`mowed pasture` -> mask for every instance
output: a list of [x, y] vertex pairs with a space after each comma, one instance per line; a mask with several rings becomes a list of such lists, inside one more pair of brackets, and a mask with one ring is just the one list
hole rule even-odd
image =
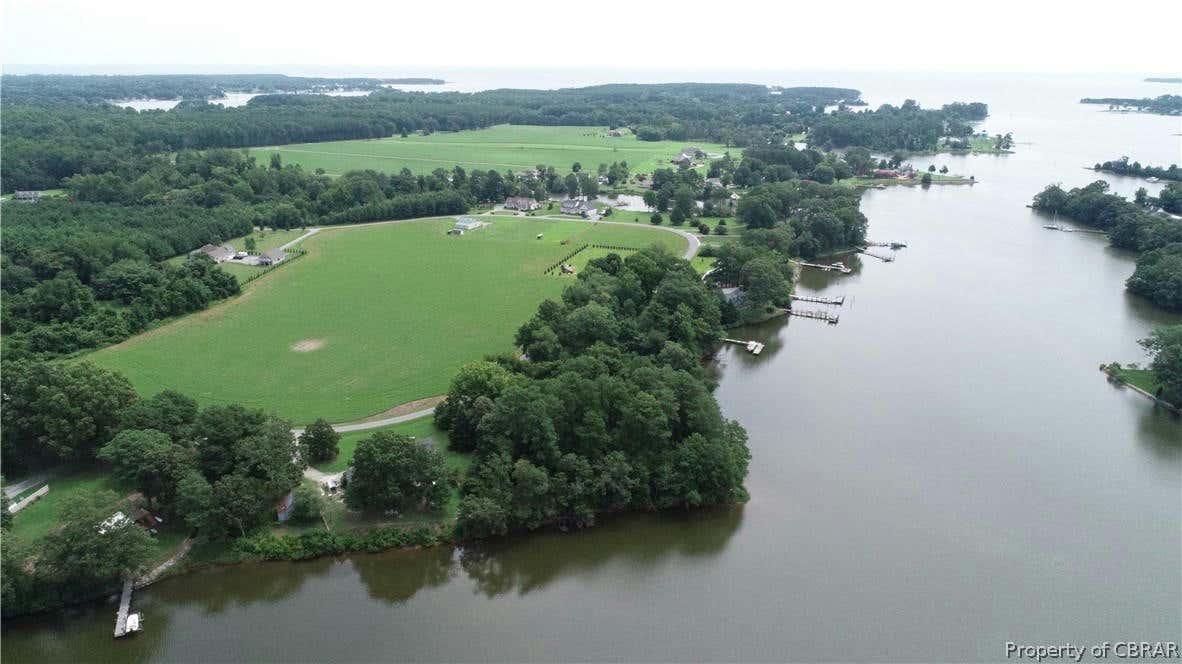
[[459, 366], [488, 354], [512, 351], [514, 333], [545, 297], [557, 297], [574, 276], [542, 275], [545, 269], [585, 243], [640, 247], [659, 244], [680, 255], [687, 248], [684, 237], [633, 225], [535, 219], [490, 218], [492, 225], [460, 236], [446, 235], [454, 219], [421, 220], [324, 229], [303, 242], [307, 256], [250, 284], [241, 296], [89, 355], [88, 359], [126, 375], [142, 395], [175, 388], [206, 404], [237, 403], [267, 409], [302, 425], [322, 416], [336, 423], [365, 417], [415, 399], [443, 394]]
[[711, 154], [723, 154], [728, 148], [719, 144], [663, 141], [655, 142], [640, 141], [628, 133], [618, 137], [609, 136], [607, 127], [498, 125], [484, 129], [376, 139], [338, 141], [253, 148], [250, 152], [262, 163], [267, 163], [272, 154], [279, 153], [284, 164], [298, 164], [309, 170], [320, 168], [330, 175], [340, 175], [348, 171], [369, 169], [395, 173], [405, 167], [415, 173], [428, 173], [440, 167], [449, 170], [458, 165], [468, 170], [520, 171], [542, 165], [551, 166], [565, 174], [576, 161], [593, 174], [599, 164], [625, 160], [633, 173], [649, 173], [658, 168], [672, 167], [670, 161], [685, 147], [692, 144]]

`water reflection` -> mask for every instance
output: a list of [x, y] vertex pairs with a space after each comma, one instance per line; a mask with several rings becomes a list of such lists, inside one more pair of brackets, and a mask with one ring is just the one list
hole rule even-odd
[[391, 603], [403, 602], [413, 597], [424, 588], [439, 586], [453, 579], [457, 570], [455, 562], [455, 550], [447, 545], [423, 550], [398, 551], [381, 554], [361, 554], [350, 557], [350, 562], [372, 598]]
[[181, 605], [196, 605], [207, 613], [222, 613], [229, 609], [259, 603], [274, 603], [292, 596], [311, 580], [327, 576], [339, 562], [334, 558], [320, 558], [308, 561], [256, 563], [216, 568], [160, 582], [138, 596], [150, 600]]
[[612, 564], [625, 563], [630, 570], [652, 570], [675, 558], [709, 557], [721, 553], [742, 522], [744, 508], [739, 506], [687, 512], [620, 516], [608, 519], [587, 536], [553, 533], [538, 533], [528, 537], [508, 538], [465, 546], [460, 550], [460, 566], [473, 581], [477, 591], [490, 598], [509, 593], [524, 595], [543, 589], [557, 578], [584, 575]]

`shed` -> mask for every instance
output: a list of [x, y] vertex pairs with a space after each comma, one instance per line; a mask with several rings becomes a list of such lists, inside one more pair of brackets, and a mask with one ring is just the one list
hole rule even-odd
[[463, 231], [472, 231], [480, 228], [485, 224], [471, 217], [461, 217], [456, 223], [454, 228]]

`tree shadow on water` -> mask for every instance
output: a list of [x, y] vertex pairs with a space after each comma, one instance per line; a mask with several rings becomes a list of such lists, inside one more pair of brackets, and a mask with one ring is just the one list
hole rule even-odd
[[574, 533], [563, 533], [553, 530], [511, 536], [464, 546], [460, 551], [460, 567], [475, 583], [477, 590], [490, 598], [512, 592], [523, 595], [543, 588], [559, 577], [591, 573], [610, 565], [626, 563], [630, 572], [653, 571], [678, 560], [715, 556], [722, 552], [741, 524], [743, 512], [742, 505], [699, 510], [620, 515], [602, 519], [597, 527]]
[[453, 579], [457, 570], [454, 546], [437, 546], [420, 550], [401, 550], [375, 554], [359, 554], [351, 556], [350, 562], [372, 598], [392, 603], [399, 603], [409, 600], [420, 590], [426, 587], [437, 587]]

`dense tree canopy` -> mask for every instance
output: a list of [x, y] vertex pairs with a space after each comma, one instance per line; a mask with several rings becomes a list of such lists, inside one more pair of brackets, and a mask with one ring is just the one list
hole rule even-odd
[[1140, 342], [1152, 355], [1150, 367], [1156, 381], [1160, 387], [1159, 397], [1175, 405], [1182, 404], [1182, 324], [1156, 328], [1151, 335]]
[[417, 509], [440, 509], [447, 498], [448, 492], [442, 457], [429, 441], [418, 441], [413, 437], [380, 430], [360, 442], [354, 454], [345, 494], [346, 503], [354, 509], [387, 510], [401, 511]]
[[697, 359], [712, 351], [721, 335], [719, 296], [697, 278], [689, 264], [652, 249], [622, 259], [614, 254], [591, 262], [558, 301], [547, 300], [516, 337], [529, 359], [479, 363], [461, 371], [436, 422], [449, 431], [449, 438], [474, 451], [478, 461], [463, 485], [459, 527], [465, 535], [480, 536], [549, 523], [588, 525], [599, 511], [629, 508], [647, 509], [741, 501], [748, 456], [743, 428], [722, 418]]
[[1157, 166], [1143, 165], [1138, 161], [1130, 162], [1127, 155], [1117, 160], [1094, 164], [1094, 170], [1109, 172], [1121, 175], [1144, 177], [1154, 177], [1165, 180], [1182, 181], [1182, 169], [1176, 164], [1171, 164], [1168, 168]]
[[836, 112], [811, 118], [808, 132], [811, 145], [816, 146], [841, 148], [855, 146], [886, 151], [899, 149], [915, 151], [936, 149], [941, 138], [964, 138], [972, 133], [970, 122], [982, 120], [987, 116], [987, 105], [978, 102], [948, 104], [939, 109], [923, 109], [914, 100], [907, 100], [899, 108], [885, 103], [875, 111], [867, 110], [856, 112]]

